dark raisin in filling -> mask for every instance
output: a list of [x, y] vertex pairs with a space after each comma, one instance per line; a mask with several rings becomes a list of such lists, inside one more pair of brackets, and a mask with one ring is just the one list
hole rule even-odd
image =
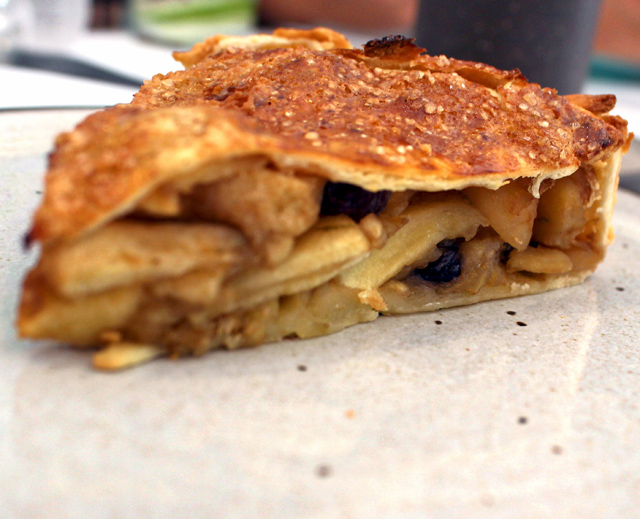
[[511, 253], [514, 249], [514, 247], [509, 244], [505, 242], [501, 248], [500, 250], [500, 254], [499, 258], [501, 263], [506, 264], [509, 259]]
[[322, 215], [334, 215], [345, 214], [358, 222], [366, 215], [372, 213], [378, 214], [386, 208], [391, 192], [389, 191], [370, 192], [356, 186], [349, 184], [328, 182], [325, 187], [322, 201], [321, 212]]
[[442, 251], [441, 256], [436, 260], [430, 263], [424, 268], [415, 270], [414, 273], [426, 281], [438, 283], [445, 283], [453, 280], [457, 278], [461, 275], [461, 257], [459, 249], [459, 240], [446, 239], [437, 244], [437, 248]]

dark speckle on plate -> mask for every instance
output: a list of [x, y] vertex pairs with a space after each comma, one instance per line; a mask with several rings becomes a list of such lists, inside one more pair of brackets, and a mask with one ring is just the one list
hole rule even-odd
[[318, 477], [325, 478], [331, 475], [331, 468], [327, 465], [319, 465], [316, 469], [316, 473]]

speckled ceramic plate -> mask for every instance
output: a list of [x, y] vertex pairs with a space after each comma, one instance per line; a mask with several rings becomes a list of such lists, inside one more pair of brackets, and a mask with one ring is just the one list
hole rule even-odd
[[543, 294], [426, 314], [386, 318], [319, 339], [283, 342], [251, 350], [212, 353], [200, 359], [162, 360], [119, 374], [96, 373], [89, 368], [89, 355], [57, 345], [16, 340], [13, 323], [20, 281], [33, 257], [21, 252], [20, 239], [39, 196], [45, 154], [52, 135], [87, 113], [74, 111], [0, 114], [0, 220], [0, 282], [0, 500], [3, 518], [309, 518], [332, 517], [455, 518], [511, 517], [616, 518], [637, 516], [640, 502], [640, 197], [621, 191], [615, 217], [617, 238], [600, 270], [581, 286]]

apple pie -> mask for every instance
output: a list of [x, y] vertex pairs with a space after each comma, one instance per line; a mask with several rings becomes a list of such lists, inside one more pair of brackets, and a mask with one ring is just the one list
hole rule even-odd
[[341, 34], [322, 28], [307, 31], [280, 29], [271, 34], [246, 37], [215, 36], [175, 56], [186, 68], [147, 80], [131, 102], [97, 112], [57, 139], [45, 179], [45, 194], [25, 241], [40, 244], [40, 258], [25, 280], [17, 324], [22, 337], [53, 339], [79, 347], [98, 347], [93, 363], [99, 369], [120, 369], [160, 356], [200, 355], [213, 349], [246, 347], [288, 338], [307, 338], [329, 334], [383, 315], [421, 312], [546, 291], [582, 282], [597, 267], [613, 237], [611, 223], [621, 157], [631, 140], [625, 120], [609, 113], [615, 104], [615, 96], [558, 96], [554, 90], [528, 82], [518, 70], [502, 71], [483, 64], [429, 55], [406, 37], [387, 37], [354, 49]]

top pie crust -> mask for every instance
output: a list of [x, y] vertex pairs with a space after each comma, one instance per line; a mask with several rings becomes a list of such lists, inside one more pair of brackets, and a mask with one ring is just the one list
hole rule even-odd
[[233, 161], [248, 156], [265, 156], [279, 168], [291, 168], [334, 181], [347, 182], [371, 190], [415, 190], [434, 191], [479, 186], [495, 189], [516, 177], [534, 178], [531, 189], [536, 194], [542, 180], [569, 175], [583, 163], [596, 161], [624, 144], [627, 135], [619, 120], [595, 115], [551, 90], [530, 83], [517, 71], [504, 72], [481, 64], [425, 55], [407, 39], [363, 51], [350, 48], [341, 36], [329, 31], [288, 31], [246, 39], [217, 37], [176, 56], [190, 66], [185, 70], [157, 76], [145, 83], [131, 104], [117, 106], [90, 116], [72, 132], [60, 135], [51, 158], [44, 200], [35, 217], [30, 239], [44, 241], [73, 238], [129, 211], [145, 197], [172, 182], [189, 183], [233, 174]]

